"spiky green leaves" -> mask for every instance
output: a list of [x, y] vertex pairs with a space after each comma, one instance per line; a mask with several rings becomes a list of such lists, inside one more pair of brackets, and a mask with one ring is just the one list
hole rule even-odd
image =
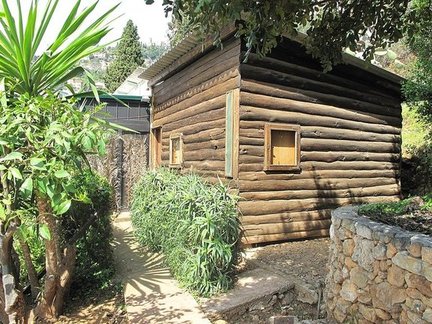
[[[80, 10], [81, 1], [77, 0], [66, 20], [60, 28], [52, 23], [53, 17], [58, 11], [59, 0], [48, 0], [45, 8], [41, 8], [40, 1], [32, 0], [26, 16], [21, 8], [20, 1], [16, 1], [18, 8], [18, 14], [14, 16], [10, 9], [10, 0], [1, 0], [3, 10], [0, 15], [0, 77], [5, 79], [5, 87], [8, 92], [33, 96], [44, 93], [48, 89], [52, 91], [58, 90], [68, 80], [83, 73], [83, 69], [76, 66], [81, 59], [100, 50], [105, 46], [101, 42], [111, 29], [107, 24], [109, 17], [117, 6], [109, 10], [87, 24], [90, 15], [97, 10], [98, 0], [87, 8]], [[56, 39], [46, 48], [41, 48], [48, 29], [59, 29]]]
[[132, 214], [132, 219], [135, 229], [135, 233], [140, 242], [152, 249], [163, 252], [172, 272], [183, 285], [196, 294], [207, 296], [228, 289], [233, 282], [234, 268], [238, 261], [237, 248], [240, 232], [240, 225], [237, 213], [237, 205], [238, 197], [230, 194], [228, 188], [222, 184], [211, 185], [195, 174], [180, 175], [175, 171], [161, 169], [157, 171], [146, 173], [136, 186], [133, 193]]

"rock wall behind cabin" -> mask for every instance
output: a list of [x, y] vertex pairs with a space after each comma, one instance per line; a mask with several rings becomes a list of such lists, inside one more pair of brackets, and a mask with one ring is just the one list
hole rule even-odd
[[193, 170], [207, 176], [211, 180], [217, 180], [217, 176], [224, 177], [225, 163], [225, 118], [226, 92], [238, 88], [240, 83], [239, 67], [240, 63], [240, 41], [236, 39], [230, 39], [224, 42], [223, 50], [217, 48], [195, 61], [160, 84], [155, 86], [153, 90], [153, 100], [154, 110], [152, 127], [162, 126], [162, 166], [169, 166], [169, 139], [171, 134], [183, 134], [183, 148], [184, 170]]
[[[252, 54], [246, 64], [241, 64], [239, 190], [243, 199], [240, 203], [247, 244], [284, 240], [325, 236], [329, 233], [331, 210], [339, 205], [395, 200], [399, 198], [399, 188], [401, 127], [400, 87], [354, 66], [340, 65], [330, 73], [323, 73], [320, 64], [306, 55], [299, 45], [292, 42], [285, 42], [274, 51], [270, 57], [261, 59]], [[268, 122], [301, 125], [301, 172], [264, 172], [264, 125]]]

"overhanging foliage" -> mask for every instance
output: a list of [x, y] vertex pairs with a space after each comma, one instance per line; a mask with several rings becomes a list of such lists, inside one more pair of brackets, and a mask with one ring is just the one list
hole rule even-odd
[[[232, 1], [216, 0], [164, 0], [163, 4], [166, 12], [172, 12], [176, 20], [188, 24], [180, 29], [195, 32], [204, 37], [210, 34], [217, 40], [223, 27], [235, 21], [239, 27], [238, 36], [245, 37], [248, 50], [255, 50], [262, 55], [267, 54], [277, 43], [280, 35], [296, 36], [298, 31], [306, 32], [309, 36], [306, 44], [308, 49], [315, 57], [319, 57], [326, 68], [341, 61], [341, 50], [348, 47], [353, 51], [357, 50], [362, 36], [367, 34], [369, 43], [363, 46], [365, 57], [371, 58], [375, 48], [384, 47], [388, 44], [401, 38], [406, 21], [411, 21], [415, 19], [415, 12], [409, 9], [409, 0], [373, 0], [369, 1], [345, 0], [284, 0], [262, 1], [236, 0]], [[145, 0], [147, 4], [152, 4], [155, 0]]]

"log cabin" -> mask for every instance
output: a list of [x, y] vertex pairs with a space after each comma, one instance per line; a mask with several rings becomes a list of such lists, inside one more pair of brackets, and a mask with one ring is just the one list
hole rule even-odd
[[148, 80], [152, 91], [150, 158], [152, 168], [161, 166], [179, 169], [183, 172], [194, 171], [213, 181], [224, 178], [240, 195], [239, 209], [244, 233], [243, 241], [246, 245], [327, 236], [331, 222], [330, 210], [342, 205], [398, 200], [400, 195], [401, 125], [401, 77], [347, 54], [343, 55], [344, 63], [334, 67], [331, 72], [323, 73], [321, 63], [307, 54], [300, 41], [286, 38], [264, 59], [252, 52], [245, 61], [246, 43], [231, 32], [224, 35], [222, 48], [212, 46], [211, 42], [203, 43], [192, 35], [186, 38], [143, 72], [140, 77]]

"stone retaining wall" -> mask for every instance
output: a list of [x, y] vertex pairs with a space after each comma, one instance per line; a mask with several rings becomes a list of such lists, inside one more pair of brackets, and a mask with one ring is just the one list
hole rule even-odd
[[398, 227], [381, 224], [357, 214], [357, 208], [351, 206], [337, 209], [332, 214], [332, 224], [330, 232], [331, 240], [329, 264], [329, 272], [326, 282], [326, 304], [329, 318], [341, 323], [351, 321], [355, 323], [432, 323], [432, 237], [405, 231]]

